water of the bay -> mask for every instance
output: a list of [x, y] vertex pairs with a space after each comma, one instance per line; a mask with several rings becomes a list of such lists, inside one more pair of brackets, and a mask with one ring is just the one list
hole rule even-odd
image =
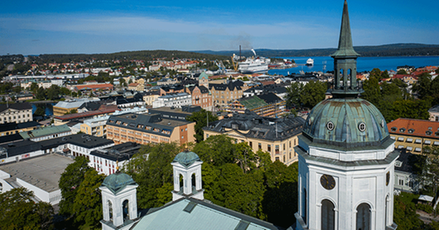
[[[366, 71], [370, 71], [375, 68], [379, 68], [381, 70], [392, 70], [396, 71], [398, 66], [405, 66], [405, 65], [417, 67], [432, 66], [439, 66], [439, 56], [411, 56], [409, 57], [359, 57], [357, 60], [357, 71], [360, 72]], [[333, 71], [334, 65], [334, 61], [332, 57], [328, 56], [321, 56], [317, 57], [283, 57], [285, 59], [294, 60], [298, 66], [294, 68], [286, 69], [273, 69], [267, 73], [272, 74], [287, 75], [295, 73], [299, 73], [300, 71], [307, 72], [316, 72], [323, 71], [321, 72]], [[314, 66], [305, 66], [306, 61], [310, 58], [314, 59]]]

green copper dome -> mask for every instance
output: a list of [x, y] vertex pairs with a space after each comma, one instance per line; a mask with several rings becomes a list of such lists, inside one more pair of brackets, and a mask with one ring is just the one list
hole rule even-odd
[[112, 191], [115, 194], [122, 190], [123, 189], [128, 185], [137, 185], [135, 181], [132, 178], [132, 177], [124, 173], [118, 172], [117, 172], [106, 177], [103, 182], [102, 185], [106, 187]]
[[187, 151], [185, 151], [180, 153], [174, 158], [173, 162], [177, 162], [184, 166], [184, 167], [188, 167], [194, 163], [194, 162], [198, 161], [202, 162], [201, 161], [199, 157], [196, 153]]
[[321, 102], [313, 108], [307, 119], [303, 134], [313, 141], [311, 142], [342, 147], [352, 147], [377, 146], [381, 144], [389, 135], [385, 119], [377, 108], [369, 102], [360, 98], [333, 98]]

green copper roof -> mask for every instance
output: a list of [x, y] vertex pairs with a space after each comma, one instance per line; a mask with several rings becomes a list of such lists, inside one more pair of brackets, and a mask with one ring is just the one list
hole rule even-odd
[[124, 173], [118, 172], [117, 172], [106, 177], [103, 182], [102, 185], [105, 186], [113, 192], [113, 194], [117, 194], [118, 192], [122, 190], [128, 185], [137, 185], [135, 181], [132, 178], [132, 177]]
[[36, 138], [53, 134], [55, 134], [67, 132], [71, 132], [70, 128], [66, 125], [61, 125], [59, 126], [53, 126], [41, 127], [34, 130], [21, 132], [19, 133], [22, 137], [24, 139]]
[[381, 145], [389, 135], [386, 122], [384, 118], [378, 109], [368, 101], [358, 98], [335, 98], [323, 101], [314, 107], [307, 119], [303, 133], [306, 136], [316, 143], [336, 146], [341, 147], [348, 147], [352, 148], [356, 147]]
[[265, 106], [269, 105], [266, 102], [260, 98], [256, 96], [255, 96], [248, 98], [244, 98], [240, 100], [240, 103], [245, 106], [248, 110], [251, 110]]
[[173, 162], [177, 162], [184, 166], [184, 167], [188, 167], [193, 164], [193, 163], [197, 161], [201, 161], [199, 157], [196, 153], [187, 151], [185, 151], [180, 153], [174, 158]]
[[204, 72], [200, 74], [198, 79], [201, 80], [204, 78], [208, 80], [209, 79], [208, 75]]
[[340, 34], [338, 50], [331, 56], [334, 57], [356, 57], [361, 56], [357, 53], [356, 53], [353, 47], [349, 18], [347, 1], [345, 0], [344, 5]]

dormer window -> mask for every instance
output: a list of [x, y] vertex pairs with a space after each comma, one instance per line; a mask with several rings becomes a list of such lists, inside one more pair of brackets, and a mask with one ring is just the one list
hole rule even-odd
[[426, 131], [426, 135], [431, 136], [432, 135], [432, 131]]
[[408, 132], [410, 134], [414, 133], [414, 129], [409, 129]]
[[401, 133], [403, 133], [407, 130], [404, 128], [400, 128], [399, 131]]
[[401, 167], [402, 166], [402, 162], [400, 161], [396, 161], [395, 163], [395, 167]]
[[396, 127], [392, 127], [391, 130], [392, 132], [396, 132], [397, 130], [397, 128]]

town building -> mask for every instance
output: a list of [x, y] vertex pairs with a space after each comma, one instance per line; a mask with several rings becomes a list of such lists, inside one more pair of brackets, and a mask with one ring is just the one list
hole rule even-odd
[[0, 147], [0, 163], [3, 164], [14, 162], [17, 162], [21, 160], [38, 156], [45, 154], [42, 150], [41, 146], [39, 143], [28, 140], [22, 140], [20, 141], [14, 142], [6, 144], [1, 144]]
[[26, 140], [30, 140], [36, 142], [55, 138], [65, 136], [67, 136], [72, 134], [71, 129], [66, 125], [62, 125], [58, 126], [53, 126], [39, 127], [33, 130], [20, 132], [19, 134], [22, 138]]
[[118, 165], [121, 169], [126, 165], [133, 156], [135, 154], [139, 151], [142, 145], [134, 142], [128, 142], [113, 146], [108, 148], [95, 150], [90, 153], [91, 158], [89, 163], [91, 167], [95, 168], [97, 172], [105, 174], [107, 176], [112, 174], [116, 172]]
[[75, 157], [81, 156], [85, 156], [90, 161], [90, 153], [95, 150], [110, 147], [114, 145], [114, 142], [105, 138], [97, 137], [85, 134], [74, 134], [69, 136], [60, 137], [48, 140], [38, 142], [41, 146], [41, 148], [45, 154], [53, 153], [57, 153]]
[[398, 158], [395, 163], [395, 182], [394, 186], [395, 190], [406, 192], [414, 193], [418, 193], [421, 187], [419, 182], [418, 177], [422, 172], [420, 166], [426, 161], [425, 156], [416, 154], [413, 154], [402, 149]]
[[290, 116], [282, 118], [270, 118], [258, 116], [254, 113], [247, 110], [245, 114], [234, 114], [233, 117], [228, 117], [218, 121], [210, 122], [208, 126], [203, 128], [204, 134], [204, 139], [214, 135], [226, 135], [231, 138], [234, 143], [246, 142], [252, 149], [254, 153], [261, 150], [269, 153], [272, 161], [280, 161], [288, 165], [292, 164], [298, 160], [294, 147], [298, 145], [298, 137], [301, 133], [304, 125], [305, 120], [303, 118]]
[[204, 86], [192, 86], [186, 88], [186, 92], [190, 94], [191, 96], [191, 100], [192, 100], [191, 104], [195, 106], [199, 106], [204, 109], [208, 111], [212, 111], [213, 110], [213, 106], [212, 97], [208, 89]]
[[428, 110], [429, 114], [429, 119], [430, 121], [434, 121], [438, 122], [439, 120], [439, 105], [436, 105], [434, 106]]
[[248, 89], [247, 85], [243, 82], [238, 80], [239, 81], [230, 82], [227, 84], [211, 84], [209, 85], [212, 96], [212, 100], [213, 100], [215, 106], [222, 108], [226, 107], [230, 102], [241, 98], [243, 94], [244, 91]]
[[0, 124], [11, 123], [21, 123], [33, 121], [32, 107], [31, 104], [27, 103], [14, 103], [12, 104], [0, 104]]
[[149, 92], [145, 92], [143, 96], [143, 99], [146, 104], [147, 105], [152, 106], [153, 102], [159, 97], [160, 97], [159, 92], [157, 91], [151, 91]]
[[114, 89], [114, 85], [112, 84], [103, 83], [99, 83], [97, 84], [88, 84], [74, 85], [69, 87], [69, 90], [76, 92], [80, 92], [78, 91], [85, 92], [94, 92], [99, 90], [102, 91], [110, 91]]
[[183, 93], [185, 92], [185, 88], [181, 85], [170, 85], [168, 86], [161, 86], [159, 90], [161, 96], [169, 94]]
[[78, 109], [80, 107], [85, 103], [95, 101], [101, 101], [98, 99], [74, 99], [76, 100], [66, 101], [61, 101], [54, 105], [53, 108], [53, 112], [54, 116], [61, 116], [71, 112], [73, 109], [73, 111]]
[[0, 124], [0, 136], [4, 136], [8, 135], [17, 134], [20, 132], [28, 131], [33, 130], [41, 126], [41, 124], [37, 122], [33, 121], [28, 121], [30, 122], [18, 123], [14, 123], [16, 122], [10, 123]]
[[432, 147], [439, 147], [439, 122], [414, 119], [403, 118], [399, 118], [387, 124], [391, 138], [395, 140], [395, 148], [400, 149], [405, 149], [409, 152], [416, 154], [428, 153]]
[[[110, 115], [106, 114], [108, 115], [100, 116], [93, 118], [84, 120], [82, 124], [80, 124], [80, 132], [91, 135], [101, 137], [106, 137], [107, 131], [106, 125]], [[111, 115], [118, 115], [130, 113], [143, 114], [148, 112], [147, 108], [141, 107], [136, 107], [132, 109], [117, 110]]]
[[194, 128], [195, 122], [163, 118], [160, 114], [124, 114], [122, 115], [111, 115], [107, 123], [107, 139], [113, 140], [117, 144], [128, 142], [135, 142], [140, 144], [159, 143], [176, 143], [180, 145], [195, 141], [194, 135], [195, 133]]
[[375, 106], [359, 97], [362, 90], [357, 84], [356, 75], [356, 62], [359, 55], [353, 48], [348, 12], [347, 0], [345, 0], [340, 34], [339, 47], [333, 55], [335, 76], [332, 92], [333, 98], [321, 102], [312, 109], [304, 125], [303, 134], [299, 136], [299, 144], [295, 149], [299, 156], [298, 174], [298, 211], [295, 215], [296, 219], [296, 230], [313, 229], [338, 229], [342, 230], [351, 229], [374, 229], [387, 230], [396, 229], [397, 225], [393, 222], [394, 198], [395, 163], [399, 155], [399, 151], [394, 149], [394, 141], [390, 137], [384, 117]]
[[277, 96], [273, 93], [267, 93], [253, 96], [239, 99], [232, 102], [225, 108], [225, 111], [235, 113], [233, 112], [240, 113], [244, 113], [246, 109], [256, 113], [257, 115], [265, 117], [270, 117], [274, 118], [283, 116], [286, 112], [286, 102]]
[[93, 111], [89, 111], [87, 112], [70, 114], [59, 116], [55, 116], [54, 119], [54, 124], [57, 125], [67, 124], [70, 122], [78, 122], [86, 119], [95, 118], [102, 116], [113, 114], [114, 112], [118, 110], [117, 106], [115, 105], [101, 105], [100, 109]]
[[163, 107], [147, 109], [150, 114], [161, 114], [163, 118], [169, 119], [182, 120], [184, 121], [195, 112], [201, 111], [201, 107], [199, 106], [182, 106], [181, 108], [169, 107]]
[[34, 196], [33, 202], [37, 202], [41, 201], [49, 203], [53, 205], [59, 204], [62, 198], [59, 186], [59, 181], [63, 172], [68, 165], [74, 162], [73, 159], [56, 154], [49, 154], [47, 155], [32, 158], [28, 157], [24, 160], [8, 164], [0, 164], [0, 193], [9, 191], [14, 188], [24, 187], [28, 190], [33, 192]]
[[198, 84], [199, 86], [203, 86], [207, 88], [209, 88], [209, 76], [204, 72], [200, 74], [198, 78]]
[[178, 93], [174, 94], [167, 94], [163, 96], [158, 97], [152, 104], [153, 108], [166, 107], [173, 107], [180, 108], [183, 106], [192, 105], [192, 98], [190, 94], [186, 93]]

